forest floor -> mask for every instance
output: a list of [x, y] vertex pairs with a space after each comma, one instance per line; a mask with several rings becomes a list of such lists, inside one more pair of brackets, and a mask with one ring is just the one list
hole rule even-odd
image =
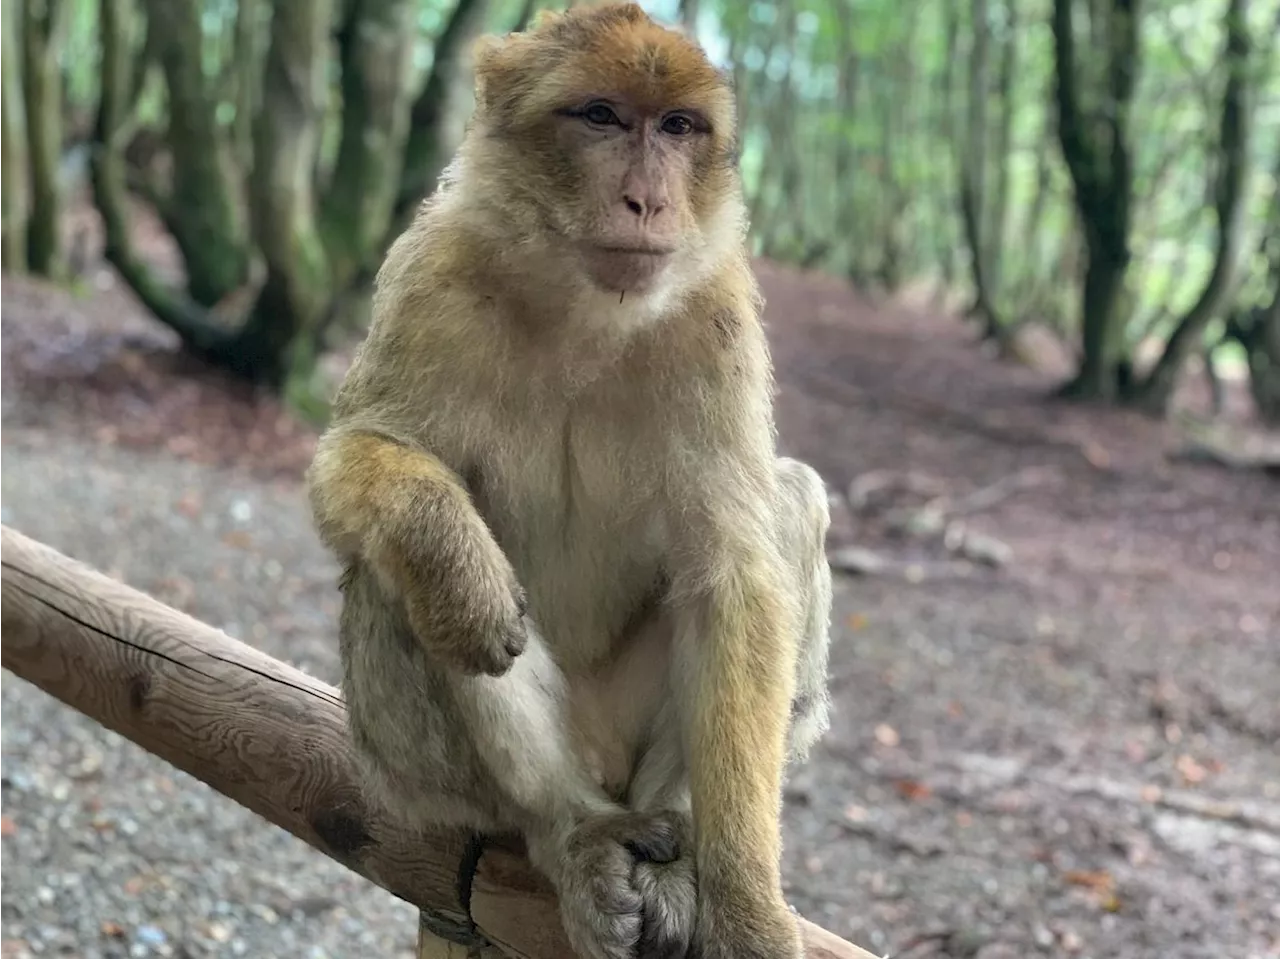
[[[786, 787], [785, 854], [789, 900], [806, 916], [880, 954], [978, 959], [1073, 956], [1101, 959], [1260, 959], [1280, 954], [1280, 488], [1273, 476], [1169, 458], [1179, 434], [1133, 414], [1046, 401], [1053, 375], [985, 357], [961, 323], [918, 306], [873, 304], [837, 281], [760, 264], [778, 373], [781, 445], [821, 470], [834, 496], [831, 548], [838, 574], [830, 682], [836, 703], [832, 730]], [[314, 535], [299, 484], [316, 431], [173, 352], [173, 341], [101, 276], [86, 297], [6, 278], [2, 313], [3, 521], [329, 681], [336, 680], [336, 568]], [[416, 928], [411, 909], [216, 794], [7, 674], [3, 684], [3, 956], [410, 956]]]

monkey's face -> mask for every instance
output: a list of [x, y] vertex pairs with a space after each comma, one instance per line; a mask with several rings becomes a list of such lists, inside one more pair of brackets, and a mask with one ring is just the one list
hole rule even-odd
[[734, 145], [733, 97], [723, 77], [694, 42], [653, 22], [633, 3], [544, 16], [530, 33], [514, 35], [483, 51], [477, 62], [478, 114], [483, 138], [492, 150], [501, 152], [511, 175], [501, 187], [515, 203], [527, 207], [548, 241], [562, 247], [594, 286], [615, 293], [648, 293], [670, 279], [690, 276], [726, 239], [737, 240], [740, 200]]

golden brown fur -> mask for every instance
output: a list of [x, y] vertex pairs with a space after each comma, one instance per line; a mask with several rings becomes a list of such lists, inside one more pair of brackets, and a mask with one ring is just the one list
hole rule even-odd
[[569, 937], [589, 959], [655, 955], [795, 957], [799, 940], [780, 891], [778, 818], [783, 767], [824, 729], [830, 580], [821, 545], [828, 521], [824, 487], [810, 468], [775, 453], [769, 357], [743, 241], [744, 216], [733, 155], [732, 94], [694, 43], [651, 22], [634, 4], [542, 16], [532, 32], [486, 43], [477, 57], [477, 111], [463, 148], [433, 197], [388, 253], [378, 278], [371, 329], [341, 389], [309, 477], [319, 532], [345, 565], [342, 655], [350, 719], [372, 783], [406, 816], [525, 833], [533, 860], [556, 884]]

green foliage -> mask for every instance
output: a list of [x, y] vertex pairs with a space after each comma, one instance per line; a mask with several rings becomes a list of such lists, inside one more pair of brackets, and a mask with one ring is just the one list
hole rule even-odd
[[[979, 26], [986, 30], [988, 52], [984, 162], [983, 233], [1000, 241], [989, 253], [1000, 269], [990, 296], [995, 312], [1009, 325], [1039, 319], [1072, 334], [1078, 325], [1082, 241], [1069, 178], [1057, 142], [1051, 0], [988, 0], [985, 24], [974, 24], [971, 4], [954, 0], [796, 0], [792, 2], [704, 2], [700, 39], [734, 67], [743, 117], [742, 170], [753, 205], [753, 242], [758, 252], [816, 264], [866, 283], [905, 278], [937, 280], [973, 297], [961, 229], [959, 191], [967, 140], [969, 62]], [[1124, 340], [1130, 352], [1143, 337], [1166, 338], [1179, 317], [1195, 303], [1214, 266], [1217, 240], [1212, 190], [1219, 160], [1217, 137], [1224, 82], [1223, 19], [1227, 0], [1149, 0], [1140, 7], [1141, 66], [1130, 119], [1134, 188]], [[1275, 50], [1280, 0], [1253, 0], [1247, 22], [1259, 48], [1248, 65], [1255, 83], [1252, 167], [1270, 171], [1280, 142], [1280, 71]], [[1106, 84], [1085, 3], [1075, 4], [1082, 74], [1090, 91]], [[1245, 233], [1255, 237], [1262, 229], [1272, 176], [1260, 172], [1248, 184]], [[1006, 99], [999, 87], [999, 65], [1011, 42], [1017, 44], [1016, 76]], [[1007, 123], [1008, 141], [1001, 150], [1000, 124]]]
[[[703, 0], [697, 8], [697, 37], [734, 76], [741, 111], [740, 159], [752, 215], [752, 242], [755, 252], [851, 277], [858, 284], [884, 289], [921, 282], [974, 304], [988, 335], [1001, 337], [1022, 322], [1042, 321], [1071, 339], [1079, 336], [1086, 249], [1075, 194], [1058, 136], [1051, 0]], [[1127, 131], [1132, 163], [1131, 213], [1118, 342], [1126, 360], [1169, 337], [1203, 294], [1219, 260], [1220, 132], [1227, 70], [1224, 50], [1226, 0], [1141, 0], [1138, 10], [1140, 63]], [[217, 135], [238, 167], [226, 176], [245, 183], [253, 176], [255, 115], [263, 108], [260, 69], [278, 0], [258, 0], [254, 17], [242, 18], [248, 0], [198, 0], [200, 49], [192, 54], [209, 92]], [[1244, 184], [1243, 256], [1230, 302], [1257, 303], [1271, 283], [1255, 255], [1275, 201], [1280, 138], [1280, 0], [1251, 0], [1245, 8], [1253, 49], [1248, 58], [1251, 171]], [[312, 183], [316, 196], [330, 198], [319, 227], [331, 259], [353, 216], [378, 235], [385, 201], [369, 216], [363, 203], [332, 188], [345, 140], [341, 42], [336, 25], [324, 74]], [[88, 138], [100, 95], [100, 0], [63, 0], [63, 23], [57, 48], [66, 141]], [[1116, 5], [1108, 0], [1072, 0], [1082, 115], [1106, 117], [1108, 31], [1101, 15]], [[133, 52], [131, 127], [165, 136], [172, 127], [166, 79], [140, 16], [127, 40]], [[412, 6], [408, 93], [418, 98], [436, 66], [436, 50], [459, 6], [458, 0], [416, 0]], [[423, 140], [419, 119], [452, 99], [437, 92], [414, 113], [407, 156], [430, 176], [448, 143]], [[495, 0], [486, 6], [485, 29], [508, 30], [528, 14], [529, 0]], [[349, 148], [347, 166], [362, 170], [368, 183], [396, 178], [394, 163], [381, 171], [372, 145], [363, 158]], [[401, 177], [392, 228], [420, 193], [417, 180]], [[342, 273], [360, 268], [354, 284], [367, 283], [364, 253], [378, 244], [362, 236]], [[679, 19], [680, 0], [641, 0], [651, 13], [672, 23]], [[1217, 343], [1226, 318], [1216, 315], [1196, 336]], [[158, 185], [144, 181], [129, 186], [144, 194]], [[538, 0], [536, 6], [564, 6], [567, 0]], [[335, 11], [347, 10], [355, 0], [335, 0]]]

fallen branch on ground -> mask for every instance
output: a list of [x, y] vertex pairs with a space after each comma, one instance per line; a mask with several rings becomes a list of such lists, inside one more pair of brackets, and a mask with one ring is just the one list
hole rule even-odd
[[[320, 681], [6, 527], [0, 526], [2, 666], [193, 776], [421, 910], [425, 935], [495, 949], [517, 959], [559, 959], [570, 954], [548, 882], [528, 866], [512, 842], [486, 844], [478, 859], [466, 833], [444, 830], [414, 831], [385, 817], [359, 790], [339, 691]], [[801, 919], [807, 954], [812, 959], [874, 959], [871, 954]], [[475, 865], [469, 904], [463, 901], [459, 877], [467, 865]], [[447, 951], [420, 946], [421, 955], [446, 955]]]

